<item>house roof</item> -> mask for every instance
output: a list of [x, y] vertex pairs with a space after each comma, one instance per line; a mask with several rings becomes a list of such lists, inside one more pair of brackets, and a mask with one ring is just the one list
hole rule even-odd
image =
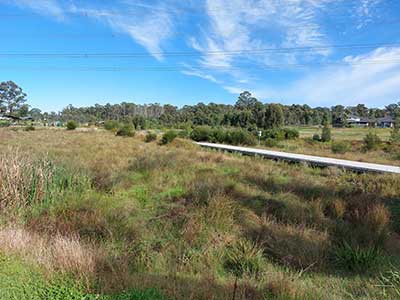
[[394, 118], [393, 118], [390, 116], [385, 116], [387, 117], [379, 118], [378, 117], [377, 122], [380, 123], [393, 123], [395, 122]]

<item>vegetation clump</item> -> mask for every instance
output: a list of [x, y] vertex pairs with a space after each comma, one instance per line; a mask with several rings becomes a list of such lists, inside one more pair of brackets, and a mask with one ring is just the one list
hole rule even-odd
[[104, 122], [104, 129], [111, 131], [117, 131], [121, 126], [119, 122], [115, 120], [108, 120]]
[[225, 128], [213, 128], [206, 126], [200, 126], [194, 128], [191, 134], [191, 138], [196, 141], [200, 142], [223, 143], [235, 145], [256, 145], [256, 138], [253, 134], [246, 130], [237, 128], [223, 129]]
[[331, 128], [327, 125], [325, 125], [322, 130], [321, 139], [322, 142], [330, 142], [332, 138], [331, 133]]
[[157, 134], [153, 132], [149, 132], [146, 134], [145, 141], [147, 143], [149, 143], [153, 141], [157, 140]]
[[165, 132], [162, 137], [161, 140], [161, 144], [164, 145], [171, 143], [178, 135], [174, 130], [170, 130], [166, 132]]
[[334, 154], [345, 154], [345, 153], [350, 151], [351, 149], [351, 145], [349, 142], [345, 141], [334, 141], [333, 143], [332, 141], [331, 149]]
[[123, 125], [117, 130], [116, 135], [116, 136], [127, 137], [134, 137], [135, 135], [135, 130], [133, 126], [134, 125], [126, 124], [124, 125]]
[[67, 130], [71, 130], [69, 131], [75, 130], [78, 126], [77, 122], [73, 120], [69, 120], [66, 125]]
[[380, 139], [376, 133], [370, 132], [366, 135], [366, 136], [363, 141], [363, 148], [365, 151], [369, 151], [378, 149], [382, 143], [381, 139]]

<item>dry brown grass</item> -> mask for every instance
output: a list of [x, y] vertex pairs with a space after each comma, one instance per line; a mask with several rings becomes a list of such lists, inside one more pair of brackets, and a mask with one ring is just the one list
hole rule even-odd
[[26, 230], [21, 227], [13, 226], [0, 228], [0, 248], [1, 252], [11, 255], [18, 255], [30, 263], [38, 264], [43, 267], [51, 274], [57, 272], [74, 274], [79, 278], [84, 279], [86, 283], [94, 279], [98, 261], [102, 260], [102, 254], [100, 250], [88, 245], [83, 244], [78, 236], [64, 237], [66, 236], [56, 235], [51, 237], [37, 234]]

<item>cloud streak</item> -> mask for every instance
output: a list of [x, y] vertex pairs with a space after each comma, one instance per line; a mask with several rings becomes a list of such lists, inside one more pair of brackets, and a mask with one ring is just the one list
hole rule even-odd
[[33, 11], [42, 15], [46, 15], [51, 16], [57, 19], [62, 20], [65, 18], [64, 9], [57, 0], [34, 0], [36, 1], [28, 0], [6, 0], [6, 3], [18, 6], [18, 7], [23, 8], [31, 9]]
[[271, 99], [280, 100], [284, 99], [289, 103], [305, 103], [313, 105], [328, 105], [334, 103], [339, 103], [345, 105], [353, 105], [359, 103], [364, 103], [368, 105], [382, 105], [391, 103], [400, 97], [400, 93], [398, 88], [400, 85], [400, 47], [394, 48], [380, 48], [363, 55], [345, 57], [342, 61], [342, 65], [331, 66], [322, 70], [310, 72], [307, 76], [282, 87], [270, 86], [257, 87], [241, 86], [226, 86], [225, 89], [230, 92], [236, 94], [237, 91], [250, 88], [259, 97], [265, 100]]

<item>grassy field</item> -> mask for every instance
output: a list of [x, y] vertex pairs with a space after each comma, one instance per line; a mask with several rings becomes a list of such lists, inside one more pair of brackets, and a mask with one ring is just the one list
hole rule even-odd
[[[366, 127], [356, 127], [352, 128], [332, 128], [332, 138], [335, 140], [360, 141], [362, 141], [367, 134], [371, 131], [371, 129]], [[311, 138], [315, 133], [320, 134], [322, 130], [318, 127], [299, 127], [297, 128], [300, 132], [300, 137], [305, 138]], [[391, 129], [387, 128], [374, 128], [372, 131], [376, 133], [383, 141], [388, 141], [391, 133]]]
[[[373, 129], [372, 132], [377, 134], [383, 143], [376, 149], [365, 151], [363, 139], [371, 130], [367, 128], [332, 128], [332, 141], [325, 143], [313, 141], [311, 137], [315, 134], [321, 134], [321, 129], [314, 127], [301, 127], [297, 128], [300, 133], [300, 139], [279, 141], [274, 145], [262, 145], [261, 147], [287, 152], [329, 157], [358, 161], [394, 165], [400, 166], [400, 149], [399, 145], [393, 145], [388, 142], [390, 137], [391, 129]], [[338, 143], [345, 143], [345, 151], [338, 153], [333, 150], [333, 145]]]
[[333, 299], [398, 299], [400, 294], [400, 177], [393, 175], [357, 174], [330, 168], [323, 169], [208, 151], [195, 146], [188, 141], [177, 139], [169, 145], [161, 146], [155, 141], [145, 144], [143, 136], [124, 138], [102, 130], [93, 131], [39, 130], [29, 132], [0, 128], [0, 299], [134, 299], [138, 300], [175, 299], [182, 300], [193, 299]]

